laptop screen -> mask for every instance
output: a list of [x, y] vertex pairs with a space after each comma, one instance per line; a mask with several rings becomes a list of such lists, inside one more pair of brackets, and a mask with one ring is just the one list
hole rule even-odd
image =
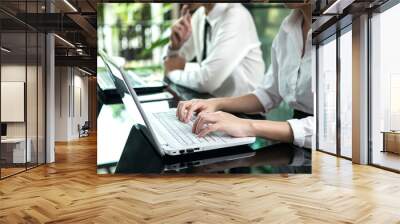
[[115, 90], [116, 88], [112, 79], [104, 62], [102, 58], [98, 56], [97, 59], [97, 83], [101, 90]]
[[140, 126], [144, 127], [145, 134], [149, 137], [151, 142], [154, 143], [155, 148], [158, 150], [161, 155], [165, 155], [161, 149], [161, 145], [157, 139], [153, 137], [156, 133], [156, 130], [154, 130], [146, 116], [146, 115], [132, 86], [128, 87], [129, 83], [127, 85], [127, 79], [125, 73], [111, 61], [105, 53], [99, 52], [108, 68], [110, 72], [115, 85], [120, 95], [124, 105], [131, 116], [135, 119], [135, 123]]
[[124, 105], [134, 119], [134, 123], [137, 124], [146, 125], [142, 116], [136, 104], [135, 103], [133, 98], [129, 92], [128, 88], [125, 83], [120, 69], [103, 54], [102, 53], [102, 58], [106, 65], [106, 66], [109, 70], [112, 79], [116, 88], [120, 95]]

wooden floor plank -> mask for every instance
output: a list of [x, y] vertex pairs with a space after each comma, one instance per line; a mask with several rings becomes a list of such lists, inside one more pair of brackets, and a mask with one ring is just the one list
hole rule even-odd
[[56, 163], [42, 166], [0, 181], [0, 223], [400, 223], [400, 175], [369, 166], [354, 165], [349, 161], [318, 152], [313, 152], [313, 175], [276, 175], [204, 176], [198, 177], [189, 175], [160, 177], [154, 176], [143, 176], [96, 175], [96, 137], [92, 136], [81, 140], [56, 144]]

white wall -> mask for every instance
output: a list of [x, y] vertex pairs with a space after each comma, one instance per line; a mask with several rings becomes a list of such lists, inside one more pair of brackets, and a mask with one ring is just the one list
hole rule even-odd
[[316, 106], [317, 104], [317, 93], [316, 84], [317, 79], [316, 74], [317, 74], [316, 67], [316, 46], [314, 45], [312, 45], [312, 90], [314, 98], [314, 106], [313, 104], [314, 112], [314, 131], [312, 141], [312, 149], [315, 150], [316, 148], [316, 144], [317, 140], [316, 138], [316, 134], [317, 122], [316, 124], [317, 118], [316, 120], [317, 110]]
[[[71, 134], [74, 138], [78, 138], [79, 133], [78, 132], [78, 127], [77, 129], [78, 124], [83, 125], [85, 121], [88, 121], [88, 78], [80, 75], [76, 75], [76, 71], [75, 69], [74, 82], [74, 93], [73, 91], [74, 97], [73, 95], [74, 103], [74, 107], [72, 111], [73, 118], [71, 121], [72, 130], [71, 128]], [[78, 110], [81, 109], [81, 111]], [[83, 73], [78, 73], [81, 74]]]
[[[7, 82], [8, 81], [12, 81], [25, 82], [26, 69], [25, 65], [11, 64], [7, 64], [9, 65], [2, 65], [1, 68], [1, 81]], [[10, 122], [12, 123], [7, 123], [7, 136], [10, 137], [24, 137], [25, 135], [25, 123], [23, 122]], [[1, 108], [1, 110], [5, 110], [8, 108]]]
[[[1, 82], [24, 82], [26, 85], [26, 107], [24, 102], [20, 112], [24, 114], [26, 113], [26, 120], [19, 122], [7, 122], [7, 137], [12, 138], [24, 138], [26, 136], [30, 140], [32, 152], [32, 161], [36, 162], [36, 158], [39, 159], [38, 163], [44, 163], [45, 137], [45, 121], [44, 108], [45, 104], [44, 102], [45, 98], [44, 93], [45, 93], [44, 86], [44, 74], [40, 65], [39, 67], [29, 65], [27, 66], [19, 64], [3, 64], [1, 67]], [[2, 112], [14, 113], [11, 111], [6, 110], [16, 110], [15, 108], [5, 107], [1, 107]], [[2, 98], [9, 98], [6, 93], [4, 93], [2, 88], [2, 94]], [[25, 90], [19, 90], [22, 95]], [[38, 158], [36, 152], [39, 153]]]
[[55, 141], [67, 141], [79, 138], [78, 125], [83, 125], [88, 119], [88, 78], [81, 72], [78, 69], [70, 67], [56, 67], [56, 75], [55, 108]]
[[[32, 66], [28, 66], [15, 64], [6, 64], [1, 66], [1, 82], [26, 82], [25, 78], [27, 70], [28, 74], [29, 74], [28, 78], [28, 82], [30, 86], [32, 85], [36, 86], [36, 80], [31, 80], [30, 77], [31, 73], [36, 75], [36, 67]], [[27, 106], [35, 107], [28, 109], [27, 118], [29, 123], [27, 129], [33, 128], [36, 131], [36, 121], [37, 117], [36, 113], [31, 113], [34, 109], [36, 111], [37, 104], [36, 106], [36, 88], [27, 88]], [[25, 137], [25, 130], [26, 122], [7, 122], [7, 133], [8, 137]], [[1, 110], [7, 110], [7, 108], [1, 108]], [[28, 129], [28, 136], [28, 138], [30, 133]], [[39, 105], [40, 108], [43, 105]], [[30, 103], [34, 102], [34, 104]]]
[[25, 90], [25, 82], [5, 82], [1, 81], [1, 108], [3, 108], [1, 111], [1, 122], [24, 122], [25, 120], [24, 116]]
[[68, 102], [69, 98], [68, 94], [69, 90], [68, 90], [70, 82], [69, 71], [69, 67], [56, 67], [55, 70], [55, 141], [64, 141], [68, 140], [68, 120], [69, 114], [68, 110], [69, 104]]

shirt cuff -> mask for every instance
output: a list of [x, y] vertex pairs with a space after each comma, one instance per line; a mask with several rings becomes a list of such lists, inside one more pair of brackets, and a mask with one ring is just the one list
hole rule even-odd
[[181, 77], [183, 70], [172, 70], [174, 71], [170, 71], [168, 74], [168, 77], [170, 80], [171, 81], [174, 83], [179, 83], [179, 81], [181, 78]]
[[298, 146], [301, 147], [308, 147], [310, 146], [305, 146], [306, 138], [307, 135], [305, 130], [304, 129], [304, 124], [302, 120], [298, 119], [289, 119], [291, 120], [287, 120], [292, 130], [293, 136], [293, 144]]
[[272, 100], [266, 92], [261, 88], [255, 88], [257, 89], [253, 91], [252, 94], [256, 96], [258, 100], [262, 105], [264, 109], [264, 112], [268, 112], [273, 106], [272, 104]]

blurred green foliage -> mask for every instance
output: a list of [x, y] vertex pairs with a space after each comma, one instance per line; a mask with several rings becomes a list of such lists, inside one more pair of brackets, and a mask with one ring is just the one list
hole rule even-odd
[[[106, 35], [111, 35], [112, 47], [111, 54], [124, 57], [129, 61], [132, 60], [141, 60], [152, 59], [152, 54], [155, 49], [161, 48], [167, 44], [169, 40], [169, 38], [166, 34], [171, 25], [171, 14], [172, 4], [170, 3], [111, 3], [106, 4], [100, 4], [98, 11], [98, 26], [101, 31], [98, 36], [101, 40], [99, 42], [99, 48], [105, 48], [106, 52], [111, 51], [106, 49], [110, 46], [105, 43]], [[156, 27], [159, 32], [154, 33]], [[157, 17], [157, 21], [153, 20]]]
[[278, 4], [272, 3], [268, 4], [262, 3], [252, 3], [250, 4], [245, 4], [245, 6], [253, 16], [259, 38], [261, 42], [261, 46], [266, 67], [268, 69], [271, 59], [271, 49], [272, 43], [274, 38], [278, 32], [281, 24], [284, 19], [292, 10], [285, 8], [284, 4]]
[[[165, 35], [172, 23], [172, 17], [171, 13], [173, 4], [167, 3], [109, 3], [107, 4], [99, 4], [98, 11], [98, 27], [110, 26], [112, 30], [112, 40], [117, 40], [112, 45], [117, 45], [119, 55], [127, 57], [128, 61], [136, 59], [130, 55], [123, 55], [124, 47], [122, 44], [124, 37], [131, 41], [139, 36], [143, 36], [143, 33], [135, 31], [141, 29], [138, 27], [148, 27], [154, 24], [160, 27], [161, 33], [159, 36], [147, 40], [139, 39], [148, 43], [140, 45], [141, 49], [129, 51], [139, 59], [150, 58], [154, 49], [161, 48], [167, 44], [170, 39]], [[270, 62], [270, 55], [272, 42], [279, 29], [282, 20], [291, 12], [281, 4], [248, 3], [243, 5], [250, 11], [254, 19], [259, 38], [262, 44], [261, 46], [266, 66], [268, 69]], [[152, 12], [151, 4], [159, 4], [163, 7], [154, 15], [154, 7]], [[154, 22], [154, 16], [162, 18], [161, 21]]]

